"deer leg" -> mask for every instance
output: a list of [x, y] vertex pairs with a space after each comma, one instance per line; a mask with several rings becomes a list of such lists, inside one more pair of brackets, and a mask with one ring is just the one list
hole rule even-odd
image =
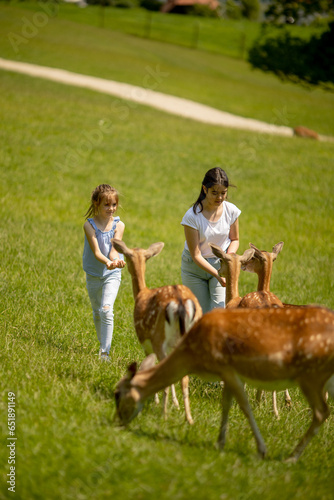
[[230, 408], [232, 404], [233, 398], [233, 393], [225, 382], [223, 390], [222, 403], [222, 417], [219, 435], [218, 437], [217, 444], [218, 448], [222, 450], [225, 445], [227, 428], [228, 424], [228, 416]]
[[225, 384], [229, 383], [228, 384], [233, 395], [236, 399], [240, 407], [247, 419], [249, 423], [253, 433], [256, 442], [257, 448], [259, 454], [263, 459], [266, 454], [266, 448], [265, 444], [255, 420], [245, 392], [243, 384], [239, 378], [236, 374], [229, 374], [228, 381], [224, 377]]
[[190, 410], [189, 393], [188, 384], [189, 386], [189, 378], [190, 377], [186, 376], [182, 378], [181, 383], [182, 390], [184, 402], [186, 419], [191, 426], [194, 422], [192, 418]]
[[277, 417], [275, 418], [279, 418], [279, 416], [277, 406], [277, 395], [276, 391], [273, 391], [272, 396], [273, 407], [274, 415]]
[[159, 405], [159, 396], [157, 392], [154, 397], [154, 398], [156, 405]]
[[[264, 458], [267, 452], [266, 447], [256, 422], [245, 392], [244, 385], [236, 374], [231, 372], [224, 376], [224, 381], [225, 383], [223, 397], [223, 409], [225, 404], [228, 411], [231, 405], [231, 394], [225, 392], [227, 387], [237, 401], [241, 409], [248, 421], [253, 433], [256, 442], [257, 450], [262, 459]], [[224, 434], [226, 431], [227, 420], [228, 416], [224, 415], [222, 421], [221, 432], [219, 436], [223, 445], [224, 445]], [[228, 399], [224, 403], [224, 398]]]
[[285, 391], [285, 403], [287, 407], [291, 407], [292, 402], [291, 398], [287, 389]]
[[258, 389], [256, 393], [256, 400], [257, 404], [260, 404], [263, 394], [263, 391], [260, 389]]
[[163, 402], [163, 411], [164, 419], [167, 420], [167, 411], [168, 403], [169, 387], [167, 387], [164, 389]]
[[180, 409], [179, 403], [176, 395], [175, 386], [173, 383], [171, 386], [172, 399], [173, 403], [178, 410]]
[[328, 417], [330, 413], [330, 411], [323, 394], [322, 388], [318, 388], [310, 387], [304, 384], [301, 384], [300, 387], [307, 399], [310, 405], [313, 412], [313, 418], [312, 422], [310, 426], [298, 444], [287, 461], [296, 462], [314, 435], [316, 435], [320, 427]]

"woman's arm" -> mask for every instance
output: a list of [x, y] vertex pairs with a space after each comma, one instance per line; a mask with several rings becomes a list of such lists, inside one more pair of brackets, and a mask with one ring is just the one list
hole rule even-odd
[[230, 227], [229, 237], [231, 241], [231, 242], [227, 250], [227, 253], [236, 253], [239, 247], [239, 223], [238, 218]]
[[220, 282], [222, 286], [225, 286], [226, 282], [225, 278], [219, 276], [217, 270], [212, 266], [209, 263], [202, 255], [199, 248], [199, 234], [197, 230], [185, 225], [184, 228], [185, 236], [190, 253], [193, 260], [199, 267], [213, 276]]

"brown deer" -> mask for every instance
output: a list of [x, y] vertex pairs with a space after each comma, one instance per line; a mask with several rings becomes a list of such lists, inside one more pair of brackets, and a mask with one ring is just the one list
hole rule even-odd
[[[235, 263], [233, 272], [231, 272], [231, 264], [225, 253], [217, 246], [211, 245], [212, 250], [215, 255], [221, 259], [221, 267], [219, 273], [227, 278], [226, 288], [229, 282], [231, 280], [233, 289], [239, 285], [234, 283], [238, 281], [240, 269], [250, 272], [255, 272], [258, 276], [258, 284], [257, 291], [249, 293], [236, 302], [234, 296], [226, 307], [247, 307], [251, 308], [274, 307], [283, 307], [283, 304], [277, 296], [270, 291], [270, 281], [272, 272], [273, 264], [283, 247], [284, 243], [280, 242], [273, 247], [272, 252], [261, 251], [250, 242], [250, 246], [253, 252], [249, 259], [240, 260], [239, 256], [234, 257]], [[273, 410], [276, 417], [279, 418], [277, 406], [277, 394], [275, 390], [272, 395], [273, 405]], [[285, 391], [285, 401], [287, 406], [291, 406], [291, 398], [287, 389]], [[261, 400], [263, 391], [259, 390], [257, 393], [257, 402]], [[230, 271], [226, 270], [227, 266]]]
[[330, 384], [329, 390], [334, 396], [334, 311], [321, 307], [287, 309], [277, 308], [253, 309], [215, 309], [203, 315], [183, 337], [171, 354], [160, 363], [146, 370], [137, 372], [135, 363], [129, 366], [128, 373], [117, 385], [115, 392], [117, 414], [122, 424], [127, 424], [139, 413], [145, 400], [161, 389], [174, 383], [187, 374], [195, 374], [201, 377], [222, 380], [224, 384], [221, 425], [218, 440], [218, 447], [224, 448], [230, 406], [234, 397], [248, 420], [255, 438], [258, 452], [262, 458], [266, 455], [266, 447], [256, 423], [244, 389], [244, 381], [251, 382], [261, 388], [278, 388], [282, 383], [285, 388], [287, 383], [298, 385], [308, 401], [313, 413], [312, 423], [292, 453], [290, 460], [296, 461], [315, 434], [328, 417], [330, 412], [324, 397], [325, 384]]
[[248, 245], [254, 250], [254, 254], [253, 259], [242, 265], [242, 270], [258, 274], [258, 280], [257, 291], [263, 291], [270, 292], [270, 283], [272, 272], [273, 267], [273, 263], [283, 248], [284, 242], [280, 242], [272, 247], [272, 252], [264, 251], [259, 250], [256, 246], [251, 243]]
[[241, 266], [246, 264], [254, 256], [254, 249], [247, 249], [242, 256], [235, 253], [228, 254], [221, 250], [221, 248], [213, 244], [209, 244], [213, 252], [220, 260], [220, 266], [219, 275], [226, 277], [226, 308], [229, 309], [239, 307], [242, 299], [239, 295], [239, 291], [238, 284]]
[[[112, 238], [112, 244], [117, 251], [124, 254], [132, 279], [133, 295], [135, 300], [134, 315], [134, 324], [137, 335], [146, 355], [154, 353], [160, 361], [166, 357], [176, 345], [184, 333], [189, 330], [193, 323], [202, 316], [202, 309], [195, 295], [185, 286], [181, 285], [165, 286], [153, 289], [147, 288], [145, 281], [146, 260], [159, 254], [164, 246], [162, 242], [152, 244], [148, 249], [136, 248], [129, 249], [123, 241]], [[188, 376], [183, 376], [181, 382], [186, 418], [189, 423], [193, 423], [190, 409], [188, 385], [189, 381]], [[167, 415], [168, 386], [164, 392], [163, 405], [165, 419]], [[179, 408], [174, 385], [171, 386], [172, 396], [174, 405]]]
[[[258, 283], [257, 290], [260, 292], [267, 292], [271, 294], [270, 289], [270, 283], [273, 265], [273, 263], [282, 249], [284, 244], [283, 242], [279, 242], [273, 247], [272, 252], [261, 251], [250, 242], [250, 246], [254, 251], [254, 255], [252, 259], [241, 266], [241, 270], [258, 274]], [[272, 294], [273, 303], [270, 305], [276, 305], [282, 307], [309, 307], [304, 305], [298, 305], [281, 302], [279, 298], [276, 295]]]

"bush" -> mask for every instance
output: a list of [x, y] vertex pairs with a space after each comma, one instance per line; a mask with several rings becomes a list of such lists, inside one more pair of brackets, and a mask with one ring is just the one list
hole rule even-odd
[[289, 32], [285, 30], [278, 36], [274, 37], [271, 35], [267, 37], [258, 39], [250, 50], [248, 56], [248, 60], [253, 67], [273, 73], [283, 80], [287, 80], [308, 85], [319, 85], [325, 89], [330, 91], [334, 91], [334, 67], [330, 63], [334, 58], [334, 22], [329, 24], [329, 30], [323, 33], [320, 37], [316, 36], [312, 36], [309, 41], [305, 41], [297, 37], [292, 36]]
[[225, 14], [227, 18], [236, 20], [241, 19], [242, 15], [241, 6], [234, 1], [235, 0], [228, 0], [226, 1], [225, 10]]
[[259, 17], [260, 11], [260, 7], [259, 0], [242, 0], [242, 5], [241, 10], [242, 16], [250, 20], [256, 21]]
[[159, 0], [141, 0], [140, 3], [140, 7], [147, 9], [145, 10], [154, 11], [160, 11], [162, 4]]
[[205, 5], [198, 4], [194, 4], [194, 5], [188, 8], [187, 14], [196, 16], [201, 17], [206, 17], [215, 18], [220, 17], [220, 14], [219, 9], [211, 9], [209, 6]]

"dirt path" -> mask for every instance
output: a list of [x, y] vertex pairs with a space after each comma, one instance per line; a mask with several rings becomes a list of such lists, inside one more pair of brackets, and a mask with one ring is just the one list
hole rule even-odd
[[85, 88], [112, 95], [127, 100], [134, 101], [138, 103], [159, 109], [168, 113], [177, 115], [201, 122], [225, 127], [279, 135], [284, 136], [293, 136], [293, 129], [289, 127], [269, 124], [256, 120], [248, 118], [244, 118], [227, 113], [193, 101], [165, 94], [141, 87], [95, 77], [82, 75], [64, 70], [7, 60], [0, 58], [0, 68], [6, 70], [25, 74], [34, 77], [42, 78], [66, 84]]

